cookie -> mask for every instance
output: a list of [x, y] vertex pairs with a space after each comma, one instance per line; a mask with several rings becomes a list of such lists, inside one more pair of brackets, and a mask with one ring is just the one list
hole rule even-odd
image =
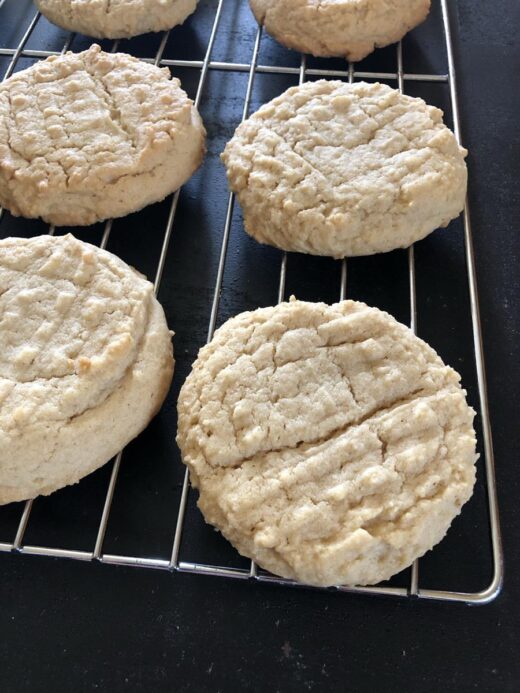
[[467, 183], [466, 150], [459, 146], [453, 133], [442, 123], [442, 111], [381, 84], [354, 83], [320, 80], [292, 88], [262, 107], [238, 127], [222, 156], [231, 190], [236, 193], [243, 210], [246, 231], [257, 240], [286, 250], [337, 257], [365, 255], [406, 247], [457, 217], [463, 208]]
[[128, 38], [150, 32], [157, 32], [170, 29], [184, 22], [184, 20], [196, 10], [197, 0], [35, 0], [36, 6], [47, 19], [66, 30], [80, 33], [97, 38], [109, 38], [113, 39]]
[[192, 102], [166, 67], [161, 69], [122, 53], [108, 54], [95, 45], [85, 52], [52, 57], [16, 74], [0, 85], [0, 204], [17, 216], [40, 217], [54, 225], [88, 225], [104, 219], [126, 215], [164, 198], [183, 184], [201, 163], [204, 152], [205, 131], [199, 115]]
[[279, 42], [289, 48], [321, 57], [344, 57], [352, 61], [360, 61], [376, 48], [386, 46], [399, 40], [428, 16], [431, 0], [320, 0], [249, 0], [252, 10], [258, 22]]
[[178, 441], [192, 484], [199, 490], [199, 506], [205, 517], [243, 554], [275, 574], [313, 585], [359, 585], [379, 583], [405, 568], [440, 541], [463, 504], [470, 498], [475, 480], [475, 435], [472, 424], [474, 413], [467, 404], [457, 376], [428, 345], [386, 313], [351, 300], [331, 305], [292, 300], [288, 303], [243, 313], [225, 323], [207, 346], [202, 348], [178, 398]]
[[155, 297], [152, 284], [114, 255], [68, 235], [61, 237], [42, 236], [29, 239], [9, 238], [0, 241], [0, 504], [46, 495], [62, 487], [76, 482], [105, 463], [142, 431], [161, 406], [170, 385], [174, 366], [171, 338], [162, 308]]

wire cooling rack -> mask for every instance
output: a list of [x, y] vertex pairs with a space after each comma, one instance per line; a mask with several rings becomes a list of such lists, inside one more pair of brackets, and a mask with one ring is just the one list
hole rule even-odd
[[[352, 81], [360, 79], [385, 81], [406, 93], [412, 85], [423, 85], [427, 90], [439, 85], [447, 92], [446, 99], [456, 137], [461, 140], [460, 119], [449, 0], [434, 0], [432, 14], [436, 13], [438, 19], [437, 44], [444, 53], [446, 69], [415, 72], [404, 70], [402, 43], [374, 54], [368, 69], [361, 70], [365, 62], [358, 66], [334, 61], [307, 59], [276, 46], [275, 56], [288, 55], [281, 65], [271, 60], [260, 61], [261, 48], [267, 41], [271, 48], [274, 44], [248, 17], [250, 37], [244, 50], [250, 54], [245, 62], [228, 59], [219, 61], [214, 58], [214, 51], [224, 31], [227, 40], [240, 41], [243, 29], [234, 25], [238, 15], [244, 16], [244, 4], [237, 0], [221, 0], [214, 2], [202, 0], [196, 14], [184, 26], [156, 37], [157, 47], [152, 53], [147, 39], [110, 43], [105, 49], [135, 52], [141, 59], [182, 72], [194, 85], [194, 101], [197, 107], [210, 108], [208, 86], [212, 74], [229, 73], [235, 75], [237, 87], [232, 89], [232, 100], [240, 99], [242, 121], [253, 110], [255, 81], [259, 76], [290, 79], [295, 83], [309, 79], [330, 78]], [[193, 500], [187, 472], [182, 471], [178, 460], [167, 459], [167, 465], [176, 465], [177, 481], [165, 491], [172, 490], [171, 506], [173, 512], [157, 520], [170, 538], [170, 555], [158, 557], [159, 551], [153, 541], [136, 555], [111, 550], [106, 546], [115, 496], [128, 453], [122, 450], [113, 461], [109, 477], [106, 471], [97, 473], [97, 495], [102, 490], [91, 548], [86, 550], [47, 545], [43, 539], [36, 544], [25, 539], [45, 513], [35, 513], [34, 504], [51, 502], [45, 498], [9, 506], [7, 522], [0, 513], [0, 540], [0, 551], [125, 565], [294, 585], [291, 581], [272, 576], [232, 554], [223, 540], [210, 537], [212, 530], [202, 525], [200, 517], [193, 510]], [[487, 563], [487, 587], [474, 586], [474, 580], [468, 580], [472, 587], [459, 589], [419, 585], [419, 562], [391, 583], [370, 587], [347, 588], [339, 587], [333, 589], [346, 592], [425, 598], [447, 601], [460, 601], [478, 604], [490, 602], [500, 593], [503, 574], [503, 560], [497, 503], [493, 454], [480, 323], [476, 273], [469, 210], [466, 206], [459, 228], [462, 261], [467, 278], [467, 296], [459, 298], [467, 300], [467, 312], [470, 317], [467, 348], [470, 352], [475, 381], [472, 404], [477, 409], [482, 452], [477, 485], [480, 490], [481, 502], [470, 523], [458, 536], [449, 553], [443, 556], [445, 564], [432, 572], [437, 578], [450, 571], [447, 566], [455, 564], [460, 568], [457, 573], [460, 585], [474, 570], [475, 561]], [[11, 22], [13, 31], [5, 33], [7, 45], [0, 45], [0, 67], [4, 79], [34, 61], [69, 50], [80, 50], [85, 47], [85, 37], [82, 46], [77, 49], [78, 36], [64, 34], [61, 50], [49, 50], [48, 34], [39, 32], [41, 25], [47, 23], [32, 7], [32, 3], [18, 0], [0, 0], [0, 30]], [[235, 225], [240, 225], [239, 212], [234, 209], [234, 195], [221, 192], [223, 210], [218, 230], [213, 230], [214, 237], [219, 238], [218, 244], [212, 243], [207, 251], [213, 258], [213, 289], [207, 301], [209, 316], [206, 339], [210, 341], [222, 311], [222, 303], [234, 281], [225, 283], [226, 269], [230, 262], [230, 239]], [[153, 276], [156, 294], [161, 290], [161, 300], [165, 303], [170, 284], [163, 288], [172, 264], [169, 246], [178, 216], [179, 202], [184, 196], [197, 203], [197, 195], [189, 195], [188, 184], [163, 203], [163, 229], [154, 229], [155, 238], [162, 233], [159, 248], [154, 264], [146, 268], [149, 276]], [[201, 59], [167, 58], [168, 47], [179, 36], [190, 31], [189, 26], [204, 19], [208, 29]], [[405, 280], [410, 327], [417, 332], [418, 300], [415, 251], [412, 246], [408, 251], [395, 251], [406, 260], [400, 265]], [[45, 229], [41, 224], [33, 230], [32, 223], [12, 219], [8, 213], [0, 210], [0, 235], [4, 237], [9, 234], [32, 235], [46, 231], [52, 235], [57, 231], [52, 227]], [[288, 256], [269, 249], [264, 259], [279, 266], [275, 273], [269, 270], [269, 281], [276, 277], [278, 301], [284, 300], [288, 278]], [[62, 495], [67, 514], [75, 504], [89, 506], [87, 494], [92, 490], [88, 481], [82, 481], [73, 493], [69, 488], [51, 497]], [[199, 541], [203, 531], [212, 548], [210, 561], [183, 559], [184, 544]], [[355, 260], [331, 261], [338, 270], [337, 300], [351, 294], [347, 271]], [[471, 543], [472, 532], [478, 532], [476, 558], [461, 559], [460, 547]], [[97, 239], [100, 247], [107, 247], [111, 239], [113, 223], [109, 220], [98, 232]], [[129, 490], [127, 482], [124, 489], [131, 495], [129, 517], [137, 511], [140, 488]], [[378, 56], [384, 54], [387, 62], [392, 55], [393, 69], [377, 70]], [[87, 533], [82, 524], [84, 515], [73, 523], [78, 536], [84, 539]], [[212, 131], [208, 129], [209, 151], [212, 147]], [[196, 531], [188, 530], [190, 522], [198, 523]], [[198, 269], [193, 266], [192, 275], [196, 284]], [[305, 263], [320, 263], [316, 258], [306, 258]], [[438, 548], [428, 555], [435, 556], [443, 552]], [[238, 303], [239, 309], [255, 307]], [[429, 101], [428, 91], [420, 93]], [[241, 94], [242, 85], [245, 79], [245, 91]], [[156, 493], [157, 497], [164, 492], [160, 489]], [[180, 213], [186, 216], [190, 208]], [[41, 536], [36, 527], [35, 536]], [[130, 531], [126, 525], [123, 533]], [[11, 530], [11, 537], [4, 537]]]

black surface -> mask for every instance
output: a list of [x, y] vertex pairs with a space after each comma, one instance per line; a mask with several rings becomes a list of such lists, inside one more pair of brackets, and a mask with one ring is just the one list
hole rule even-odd
[[[482, 607], [346, 595], [152, 571], [0, 554], [2, 585], [0, 589], [0, 689], [8, 691], [130, 690], [143, 691], [199, 690], [516, 691], [520, 686], [518, 651], [519, 623], [518, 478], [518, 361], [519, 301], [518, 180], [520, 161], [517, 132], [519, 53], [516, 40], [520, 16], [517, 2], [489, 3], [482, 0], [459, 0], [452, 5], [461, 98], [464, 141], [470, 151], [470, 191], [506, 564], [506, 583], [499, 599]], [[210, 72], [201, 110], [212, 139], [204, 166], [182, 192], [160, 297], [176, 337], [177, 367], [173, 390], [160, 416], [125, 454], [107, 535], [105, 551], [167, 557], [170, 547], [183, 470], [173, 440], [175, 398], [199, 346], [205, 341], [226, 204], [226, 186], [218, 155], [240, 117], [247, 75]], [[417, 246], [419, 330], [462, 375], [472, 403], [476, 404], [475, 374], [472, 362], [460, 223], [454, 223], [450, 232], [437, 232]], [[481, 465], [476, 493], [445, 541], [421, 563], [421, 585], [472, 590], [484, 587], [491, 577]], [[63, 547], [91, 549], [110, 469], [104, 468], [75, 487], [36, 502], [25, 541]], [[280, 253], [257, 245], [242, 233], [239, 210], [235, 211], [218, 322], [239, 311], [275, 302]], [[405, 253], [350, 261], [348, 295], [385, 308], [404, 321], [408, 320]], [[146, 272], [153, 273], [168, 209], [167, 201], [115, 224], [108, 248]], [[307, 299], [335, 301], [339, 286], [339, 265], [329, 260], [290, 255], [287, 290]], [[254, 30], [246, 3], [228, 1], [213, 59], [248, 62]], [[218, 535], [204, 527], [191, 499], [182, 551], [183, 560], [244, 564]], [[438, 41], [439, 14], [437, 1], [431, 19], [404, 42], [405, 70], [431, 72], [447, 69]], [[202, 1], [199, 11], [169, 39], [165, 57], [202, 58], [215, 3]], [[13, 46], [23, 32], [28, 0], [9, 0], [0, 13], [0, 45]], [[66, 35], [41, 21], [27, 47], [60, 49]], [[296, 79], [257, 77], [252, 107], [277, 94]], [[267, 39], [263, 40], [260, 63], [298, 65], [298, 57]], [[45, 233], [45, 225], [6, 217], [0, 226], [0, 235]], [[19, 518], [19, 505], [0, 509], [0, 541], [10, 540]], [[446, 86], [407, 85], [408, 90], [444, 107], [448, 104]], [[395, 69], [395, 51], [389, 47], [366, 59], [366, 69]], [[159, 37], [144, 37], [120, 46], [138, 55], [151, 55], [158, 45]], [[196, 71], [177, 71], [192, 96], [196, 88]], [[100, 240], [99, 230], [82, 230], [80, 237]], [[344, 68], [340, 61], [309, 61], [309, 65], [334, 65]], [[72, 46], [77, 51], [90, 42], [79, 36]], [[8, 62], [0, 57], [0, 74]]]

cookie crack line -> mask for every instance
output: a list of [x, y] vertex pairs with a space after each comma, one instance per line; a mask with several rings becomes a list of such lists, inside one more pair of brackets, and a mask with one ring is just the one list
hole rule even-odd
[[107, 107], [110, 119], [114, 126], [122, 133], [126, 136], [125, 138], [131, 146], [136, 154], [138, 150], [138, 146], [134, 135], [125, 124], [119, 107], [115, 97], [111, 92], [107, 84], [102, 75], [97, 74], [95, 70], [91, 72], [88, 68], [86, 61], [82, 60], [85, 70], [91, 77], [96, 85], [100, 85], [103, 95], [103, 99]]
[[[5, 118], [5, 122], [7, 133], [7, 137], [8, 147], [18, 156], [29, 166], [32, 162], [26, 158], [23, 152], [19, 151], [14, 145], [12, 137], [12, 130], [14, 129], [11, 125], [10, 120], [12, 120], [14, 125], [15, 116], [14, 115], [15, 111], [12, 102], [12, 97], [9, 90], [5, 90], [9, 107], [8, 115]], [[2, 163], [0, 160], [0, 164]]]
[[[311, 441], [300, 441], [294, 445], [289, 445], [268, 450], [262, 450], [241, 459], [235, 464], [227, 465], [213, 465], [200, 447], [200, 451], [208, 465], [214, 470], [227, 469], [238, 469], [244, 464], [256, 459], [265, 457], [272, 454], [281, 454], [286, 451], [307, 450], [332, 441], [347, 433], [352, 428], [357, 427], [381, 416], [392, 412], [402, 406], [433, 396], [458, 391], [453, 387], [445, 386], [440, 389], [422, 387], [395, 401], [384, 407], [379, 407], [371, 410], [357, 419], [333, 429], [325, 435]], [[424, 373], [419, 376], [424, 377]]]
[[[394, 527], [400, 525], [405, 514], [418, 503], [422, 501], [433, 502], [444, 495], [449, 488], [450, 481], [452, 480], [453, 474], [450, 474], [450, 479], [441, 484], [433, 495], [426, 497], [421, 497], [412, 486], [413, 499], [393, 520], [382, 520], [377, 516], [359, 526], [366, 531], [372, 530], [369, 533], [373, 536], [378, 537], [377, 530], [383, 526], [388, 527], [389, 524]], [[442, 425], [437, 416], [438, 425], [442, 433], [442, 439], [439, 443], [439, 448], [446, 445], [446, 434], [450, 429]], [[349, 510], [354, 509], [363, 503], [363, 499], [357, 506], [349, 506]], [[385, 443], [378, 437], [382, 445]], [[406, 476], [402, 484], [405, 485]], [[376, 531], [373, 530], [375, 525]]]

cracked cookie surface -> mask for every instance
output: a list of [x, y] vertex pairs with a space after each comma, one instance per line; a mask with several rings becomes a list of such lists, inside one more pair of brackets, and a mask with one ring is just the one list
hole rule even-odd
[[78, 480], [106, 462], [143, 429], [161, 405], [169, 386], [173, 371], [171, 338], [162, 308], [155, 298], [152, 284], [116, 256], [67, 235], [61, 237], [41, 236], [30, 239], [10, 238], [0, 241], [0, 504], [48, 493]]
[[286, 250], [338, 257], [371, 254], [409, 246], [459, 215], [463, 208], [467, 184], [466, 151], [458, 145], [452, 132], [443, 124], [441, 111], [419, 99], [406, 96], [384, 85], [321, 80], [291, 88], [261, 108], [238, 127], [222, 154], [231, 190], [236, 193], [243, 210], [245, 230], [257, 240]]
[[410, 30], [419, 24], [427, 17], [430, 7], [430, 0], [250, 0], [251, 7], [257, 21], [265, 27], [267, 31], [282, 44], [292, 49], [322, 57], [344, 57], [352, 61], [361, 60], [378, 47], [386, 46], [399, 40]]
[[197, 0], [35, 0], [35, 4], [45, 17], [62, 28], [97, 38], [128, 38], [150, 32], [168, 30], [181, 23], [196, 10]]
[[200, 164], [204, 153], [205, 130], [199, 115], [177, 79], [171, 77], [168, 68], [159, 68], [122, 53], [108, 54], [95, 45], [83, 53], [52, 57], [16, 74], [0, 85], [0, 204], [16, 215], [41, 218], [54, 225], [88, 225], [107, 218], [123, 216], [162, 199], [182, 185]]
[[207, 521], [217, 527], [241, 553], [276, 574], [317, 585], [378, 583], [405, 568], [441, 540], [454, 518], [471, 495], [475, 478], [475, 436], [472, 424], [474, 413], [468, 405], [457, 374], [426, 344], [386, 313], [349, 300], [331, 306], [292, 300], [274, 307], [243, 313], [225, 323], [207, 346], [202, 348], [178, 399], [178, 443], [193, 484], [199, 491], [199, 506]]

